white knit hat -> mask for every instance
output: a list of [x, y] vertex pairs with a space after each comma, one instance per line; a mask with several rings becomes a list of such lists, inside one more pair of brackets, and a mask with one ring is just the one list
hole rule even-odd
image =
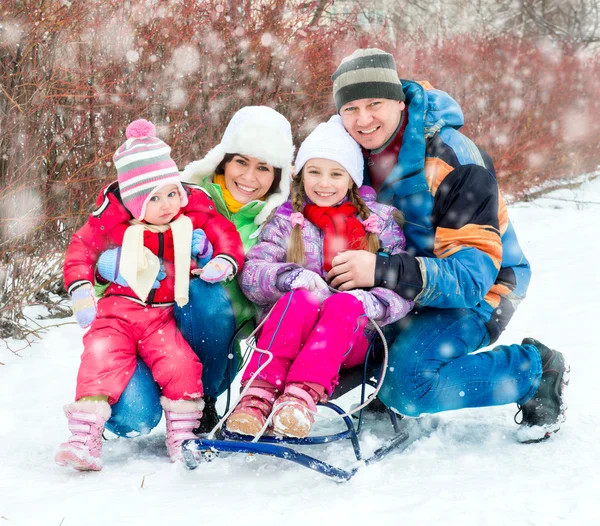
[[299, 148], [295, 164], [295, 173], [299, 173], [308, 160], [316, 158], [328, 159], [339, 163], [349, 174], [358, 187], [362, 186], [363, 181], [364, 159], [360, 145], [346, 132], [339, 115], [333, 115], [328, 122], [319, 124], [306, 138]]
[[208, 175], [212, 175], [226, 154], [240, 154], [257, 158], [277, 168], [282, 168], [282, 174], [279, 188], [266, 199], [264, 207], [255, 219], [255, 224], [260, 224], [266, 220], [272, 210], [285, 202], [289, 196], [289, 189], [291, 177], [294, 148], [290, 123], [284, 116], [267, 106], [246, 106], [237, 111], [231, 119], [225, 131], [220, 144], [209, 151], [203, 159], [193, 162], [186, 166], [182, 174], [182, 180], [196, 184], [200, 184], [203, 178]]

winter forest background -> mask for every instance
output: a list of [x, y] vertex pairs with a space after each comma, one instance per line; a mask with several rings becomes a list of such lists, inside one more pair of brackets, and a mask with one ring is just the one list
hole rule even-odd
[[246, 0], [3, 0], [0, 13], [0, 339], [14, 337], [31, 341], [40, 333], [22, 311], [29, 304], [44, 304], [52, 317], [71, 316], [66, 302], [63, 306], [62, 257], [72, 233], [86, 218], [101, 187], [115, 177], [112, 156], [131, 120], [144, 116], [157, 124], [160, 136], [170, 144], [180, 169], [218, 143], [227, 121], [241, 105], [270, 105], [290, 118], [297, 145], [316, 124], [333, 113], [330, 76], [341, 59], [357, 47], [376, 46], [394, 53], [401, 77], [425, 81], [451, 94], [464, 109], [466, 124], [463, 131], [493, 156], [501, 188], [509, 200], [533, 198], [550, 186], [576, 183], [578, 175], [593, 172], [600, 163], [600, 64], [597, 45], [600, 40], [600, 8], [596, 0], [560, 2], [553, 0], [387, 0]]

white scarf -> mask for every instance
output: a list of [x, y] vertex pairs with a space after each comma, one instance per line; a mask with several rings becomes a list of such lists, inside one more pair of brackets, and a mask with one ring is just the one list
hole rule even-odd
[[160, 270], [160, 259], [144, 246], [144, 231], [165, 232], [170, 228], [172, 230], [174, 247], [175, 281], [174, 294], [175, 300], [179, 306], [184, 306], [188, 301], [192, 234], [193, 226], [190, 218], [182, 214], [176, 220], [166, 225], [151, 225], [135, 220], [130, 220], [131, 226], [127, 228], [123, 241], [120, 263], [120, 271], [129, 286], [141, 300], [145, 303]]

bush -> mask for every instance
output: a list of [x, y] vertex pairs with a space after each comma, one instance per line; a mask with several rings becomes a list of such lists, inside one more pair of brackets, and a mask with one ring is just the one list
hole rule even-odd
[[[292, 124], [297, 144], [319, 122], [333, 113], [330, 76], [341, 59], [358, 47], [377, 46], [391, 51], [397, 58], [399, 72], [402, 77], [430, 80], [436, 87], [451, 93], [464, 108], [467, 124], [463, 131], [490, 153], [496, 164], [500, 183], [504, 190], [515, 194], [550, 178], [568, 177], [595, 168], [600, 157], [595, 137], [600, 120], [597, 97], [600, 74], [598, 59], [569, 56], [569, 49], [507, 36], [488, 39], [468, 35], [422, 48], [418, 38], [394, 41], [362, 32], [357, 21], [358, 13], [347, 12], [343, 21], [320, 20], [331, 1], [292, 3], [281, 0], [246, 1], [192, 0], [181, 2], [130, 0], [125, 8], [119, 0], [87, 0], [84, 10], [77, 2], [4, 1], [0, 31], [0, 297], [0, 317], [18, 325], [24, 306], [35, 300], [40, 291], [61, 292], [60, 258], [73, 232], [86, 218], [100, 189], [116, 176], [111, 157], [123, 139], [127, 124], [140, 116], [153, 121], [181, 169], [218, 143], [231, 114], [244, 105], [268, 105], [285, 114]], [[44, 277], [31, 269], [46, 260]]]

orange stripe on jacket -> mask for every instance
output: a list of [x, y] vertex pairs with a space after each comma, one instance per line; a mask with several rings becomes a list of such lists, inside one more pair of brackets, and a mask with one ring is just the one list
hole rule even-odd
[[464, 248], [472, 247], [478, 249], [487, 254], [492, 258], [496, 268], [499, 269], [502, 257], [502, 246], [499, 232], [494, 228], [488, 225], [484, 225], [468, 224], [461, 228], [457, 229], [453, 229], [437, 227], [436, 231], [434, 247], [434, 254], [439, 258], [446, 258], [456, 253]]
[[455, 168], [439, 158], [430, 157], [425, 160], [424, 170], [427, 183], [433, 196], [435, 196], [439, 186], [450, 172]]
[[505, 234], [508, 224], [508, 213], [506, 204], [500, 192], [498, 192], [498, 213], [499, 227], [501, 235]]

